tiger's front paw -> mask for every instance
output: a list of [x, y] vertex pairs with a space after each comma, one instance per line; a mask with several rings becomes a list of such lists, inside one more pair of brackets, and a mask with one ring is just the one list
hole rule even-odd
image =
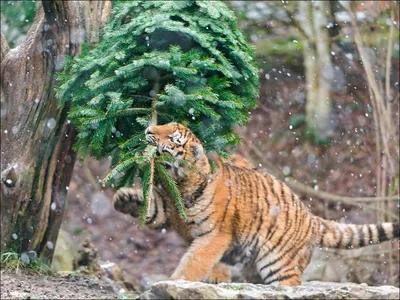
[[125, 214], [129, 214], [134, 217], [138, 217], [140, 213], [140, 208], [143, 203], [143, 198], [140, 190], [136, 189], [123, 187], [117, 191], [113, 198], [114, 208], [118, 211]]
[[225, 283], [233, 281], [231, 279], [231, 267], [223, 263], [217, 263], [210, 271], [207, 275], [202, 281], [209, 283], [216, 284], [225, 282]]

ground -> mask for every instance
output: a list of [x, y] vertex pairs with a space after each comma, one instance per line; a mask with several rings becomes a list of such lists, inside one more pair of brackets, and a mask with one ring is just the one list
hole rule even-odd
[[15, 270], [11, 270], [1, 269], [1, 290], [0, 299], [16, 299], [20, 298], [25, 299], [119, 299], [123, 298], [123, 295], [118, 295], [108, 283], [88, 277], [80, 276], [48, 276], [40, 275], [23, 271], [16, 272]]
[[236, 283], [228, 284], [224, 283], [216, 285], [197, 282], [177, 281], [163, 281], [152, 286], [150, 290], [143, 294], [119, 293], [106, 282], [83, 276], [46, 276], [21, 272], [16, 273], [15, 271], [1, 269], [1, 288], [0, 299], [251, 299], [349, 299], [399, 299], [399, 289], [391, 286], [372, 287], [364, 284], [312, 282], [308, 282], [301, 286], [295, 287], [285, 287], [270, 285], [241, 284]]

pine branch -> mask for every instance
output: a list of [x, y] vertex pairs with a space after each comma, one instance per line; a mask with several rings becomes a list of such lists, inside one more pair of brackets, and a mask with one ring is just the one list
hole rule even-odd
[[104, 182], [108, 182], [114, 178], [117, 175], [122, 172], [123, 172], [133, 166], [138, 164], [139, 163], [143, 163], [145, 159], [143, 158], [145, 157], [133, 157], [120, 163], [110, 171], [106, 174], [103, 180]]
[[119, 147], [123, 149], [132, 148], [136, 146], [140, 143], [143, 143], [145, 140], [145, 134], [143, 133], [139, 133], [141, 134], [136, 135], [120, 144]]
[[159, 176], [160, 176], [161, 181], [163, 182], [175, 203], [178, 209], [181, 218], [186, 221], [187, 220], [186, 209], [184, 204], [179, 190], [175, 181], [165, 167], [160, 163], [156, 163], [155, 166]]
[[152, 201], [154, 201], [154, 196], [153, 192], [154, 186], [154, 163], [155, 159], [153, 156], [150, 161], [150, 169], [149, 188], [148, 195], [145, 199], [146, 202], [147, 200], [147, 208], [146, 215], [146, 219], [150, 219], [151, 217], [150, 212], [151, 214], [151, 209]]
[[152, 185], [151, 178], [151, 166], [147, 165], [144, 170], [141, 179], [142, 177], [142, 185], [144, 201], [142, 205], [140, 210], [139, 221], [139, 227], [142, 228], [145, 223], [148, 209], [148, 200], [150, 193], [150, 185]]

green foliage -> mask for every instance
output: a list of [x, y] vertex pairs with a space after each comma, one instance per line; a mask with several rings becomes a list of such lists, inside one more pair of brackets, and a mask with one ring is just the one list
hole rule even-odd
[[[53, 272], [46, 262], [39, 258], [37, 258], [35, 253], [32, 251], [35, 255], [30, 257], [29, 253], [24, 253], [20, 255], [19, 253], [13, 250], [8, 250], [10, 251], [1, 252], [0, 259], [1, 267], [18, 270], [17, 271], [22, 269], [32, 271], [39, 274], [49, 275], [53, 275]], [[21, 258], [23, 254], [26, 258]]]
[[296, 129], [300, 129], [300, 133], [303, 139], [311, 142], [315, 145], [324, 147], [329, 146], [331, 140], [327, 137], [321, 137], [321, 135], [316, 132], [316, 130], [312, 128], [307, 126], [306, 120], [306, 116], [303, 114], [299, 114], [297, 115], [292, 115], [289, 119], [289, 125], [293, 127], [292, 128]]
[[152, 194], [151, 190], [154, 184], [154, 172], [154, 162], [152, 159], [151, 164], [150, 164], [145, 167], [142, 174], [142, 185], [144, 201], [143, 205], [141, 207], [139, 225], [142, 226], [145, 222], [146, 217], [147, 219], [147, 211], [149, 204], [149, 200], [151, 200], [151, 196]]
[[294, 115], [289, 118], [289, 123], [293, 128], [297, 128], [302, 125], [305, 125], [306, 123], [306, 116], [303, 114], [296, 114], [298, 115]]
[[29, 29], [34, 19], [36, 12], [35, 0], [9, 1], [5, 0], [1, 0], [1, 12], [4, 16], [4, 20], [2, 20], [2, 29], [11, 48], [15, 47], [22, 41]]
[[[184, 167], [191, 169], [195, 168], [187, 162], [179, 160], [172, 156], [168, 155], [164, 155], [156, 156], [157, 147], [149, 145], [143, 152], [142, 156], [134, 157], [129, 157], [110, 170], [103, 181], [112, 181], [116, 175], [130, 168], [136, 171], [135, 166], [137, 166], [141, 175], [144, 200], [144, 202], [141, 208], [139, 225], [143, 227], [146, 217], [148, 217], [146, 213], [152, 197], [152, 190], [154, 187], [155, 182], [162, 182], [174, 200], [180, 213], [180, 217], [185, 221], [187, 218], [185, 208], [178, 186], [173, 178], [162, 164], [164, 162], [175, 164], [180, 164]], [[127, 186], [133, 182], [133, 175], [126, 183]], [[120, 179], [119, 182], [125, 182], [125, 179]]]
[[238, 283], [234, 284], [230, 284], [226, 285], [226, 287], [232, 290], [238, 290], [236, 291], [244, 290], [245, 288], [245, 286], [241, 284], [237, 284]]
[[185, 220], [187, 219], [185, 208], [181, 195], [176, 183], [172, 177], [161, 163], [157, 162], [155, 165], [155, 167], [158, 173], [160, 179], [164, 184], [169, 192], [171, 196], [175, 201], [177, 207], [180, 213], [181, 218]]
[[331, 142], [329, 138], [330, 137], [321, 137], [321, 136], [314, 128], [306, 127], [304, 133], [304, 138], [310, 140], [315, 145], [325, 147], [329, 146], [330, 142]]
[[[64, 72], [58, 77], [61, 83], [58, 89], [58, 96], [61, 101], [70, 103], [71, 109], [69, 116], [79, 130], [75, 148], [82, 156], [89, 155], [99, 158], [112, 156], [112, 169], [105, 179], [116, 182], [117, 186], [129, 185], [136, 174], [149, 176], [146, 166], [151, 160], [147, 154], [143, 154], [146, 144], [143, 133], [153, 116], [157, 114], [157, 124], [163, 124], [174, 121], [187, 125], [200, 139], [206, 149], [225, 155], [227, 150], [239, 143], [239, 137], [232, 130], [232, 126], [245, 124], [248, 120], [248, 109], [255, 107], [259, 84], [258, 71], [255, 65], [253, 49], [248, 45], [238, 27], [233, 12], [220, 2], [186, 0], [188, 1], [127, 1], [115, 3], [113, 15], [103, 30], [101, 42], [92, 49], [86, 49], [75, 61], [68, 61]], [[176, 192], [175, 186], [166, 176], [162, 178], [171, 194]], [[157, 170], [157, 174], [166, 174], [160, 165]]]

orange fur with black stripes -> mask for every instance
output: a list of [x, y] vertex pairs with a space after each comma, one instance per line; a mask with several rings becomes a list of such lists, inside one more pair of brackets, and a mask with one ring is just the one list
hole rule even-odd
[[254, 166], [243, 157], [240, 155], [236, 154], [232, 154], [228, 159], [224, 159], [222, 160], [224, 164], [225, 163], [230, 164], [235, 166], [240, 167], [251, 169], [254, 169]]
[[[217, 169], [213, 172], [199, 140], [187, 127], [177, 123], [171, 123], [166, 125], [149, 127], [146, 131], [147, 142], [157, 146], [159, 153], [166, 153], [187, 161], [195, 166], [196, 170], [166, 164], [176, 180], [187, 208], [188, 221], [184, 222], [180, 219], [174, 203], [167, 195], [160, 184], [154, 191], [154, 198], [151, 209], [154, 215], [146, 222], [149, 227], [158, 228], [168, 226], [173, 228], [185, 239], [192, 243], [170, 279], [184, 279], [192, 281], [208, 280], [212, 282], [229, 281], [229, 269], [226, 264], [242, 264], [244, 277], [251, 282], [268, 284], [277, 282], [283, 285], [294, 286], [300, 284], [303, 271], [309, 262], [313, 247], [318, 246], [348, 249], [379, 243], [399, 236], [399, 223], [385, 223], [374, 225], [348, 225], [322, 219], [311, 214], [305, 206], [286, 184], [277, 180], [272, 176], [250, 168], [250, 166], [237, 166], [216, 158]], [[131, 188], [123, 188], [118, 190], [114, 198], [114, 205], [117, 210], [137, 216], [143, 199], [139, 190]]]

